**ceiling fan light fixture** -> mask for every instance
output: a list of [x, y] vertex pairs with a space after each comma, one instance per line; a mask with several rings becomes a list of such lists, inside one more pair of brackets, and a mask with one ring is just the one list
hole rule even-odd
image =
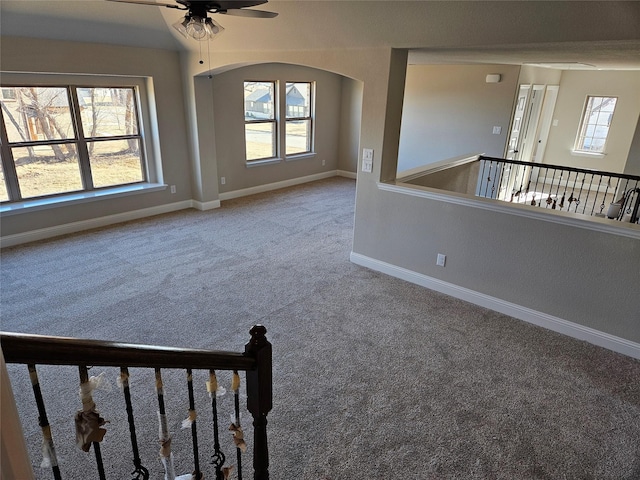
[[186, 38], [190, 38], [199, 41], [206, 41], [212, 39], [224, 31], [223, 27], [212, 19], [207, 17], [203, 18], [204, 17], [186, 15], [181, 21], [177, 22], [172, 26]]
[[187, 32], [186, 28], [189, 22], [190, 18], [189, 16], [185, 16], [183, 19], [177, 22], [172, 25], [178, 32], [186, 38], [189, 38]]

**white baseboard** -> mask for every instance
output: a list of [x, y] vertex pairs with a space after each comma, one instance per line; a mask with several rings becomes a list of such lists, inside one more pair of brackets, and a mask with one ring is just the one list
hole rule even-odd
[[352, 252], [350, 257], [351, 262], [394, 277], [470, 302], [559, 333], [635, 358], [640, 360], [640, 344], [638, 343], [537, 311], [493, 297], [400, 267]]
[[190, 208], [194, 205], [191, 200], [184, 201], [168, 204], [101, 217], [54, 226], [30, 231], [18, 234], [3, 236], [0, 239], [0, 248], [8, 247], [30, 242], [46, 239], [90, 229], [102, 227], [114, 224], [152, 216]]
[[342, 170], [337, 170], [337, 174], [335, 175], [342, 177], [353, 179], [356, 179], [357, 177], [357, 173], [355, 172], [346, 171]]
[[211, 210], [213, 209], [220, 208], [221, 205], [220, 200], [211, 201], [207, 202], [202, 202], [194, 200], [192, 202], [192, 207], [198, 210], [203, 211]]
[[256, 194], [306, 183], [336, 176], [338, 172], [335, 170], [325, 172], [291, 179], [257, 186], [228, 192], [220, 193], [218, 198], [222, 201]]
[[339, 176], [356, 179], [356, 173], [337, 170], [332, 170], [326, 172], [244, 189], [220, 194], [218, 200], [204, 202], [190, 200], [127, 212], [39, 229], [17, 234], [0, 237], [0, 248], [15, 246], [21, 244], [51, 238], [58, 236], [143, 218], [189, 208], [193, 208], [203, 211], [219, 208], [222, 200], [226, 200], [287, 187], [332, 177]]

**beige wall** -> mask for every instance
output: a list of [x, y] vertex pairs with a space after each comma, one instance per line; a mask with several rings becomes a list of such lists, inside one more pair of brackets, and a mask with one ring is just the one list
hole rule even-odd
[[518, 82], [519, 85], [525, 84], [538, 85], [559, 85], [562, 75], [562, 70], [548, 68], [536, 67], [529, 65], [522, 65]]
[[164, 183], [176, 186], [176, 194], [171, 194], [169, 189], [157, 192], [108, 199], [3, 217], [2, 222], [2, 235], [5, 236], [89, 220], [98, 217], [105, 217], [143, 209], [151, 209], [191, 199], [190, 150], [184, 113], [185, 107], [179, 57], [178, 53], [161, 50], [68, 42], [12, 37], [2, 37], [2, 54], [0, 58], [1, 71], [111, 75], [127, 75], [149, 77], [150, 93], [157, 116], [157, 137]]
[[[557, 125], [551, 128], [543, 162], [546, 163], [594, 169], [620, 173], [624, 171], [640, 114], [640, 71], [565, 71], [562, 75], [559, 92], [553, 118], [557, 121]], [[603, 158], [571, 155], [587, 95], [618, 97], [606, 147], [606, 154]]]
[[362, 100], [364, 86], [362, 82], [346, 77], [342, 77], [342, 88], [341, 111], [338, 169], [343, 172], [349, 172], [355, 174], [357, 170], [361, 124]]
[[[218, 51], [212, 58], [213, 69], [234, 65], [273, 62], [296, 64], [329, 71], [363, 82], [360, 148], [374, 149], [373, 173], [358, 172], [353, 253], [487, 295], [640, 343], [640, 298], [632, 288], [619, 288], [637, 284], [640, 244], [637, 236], [606, 233], [539, 220], [535, 221], [497, 211], [473, 209], [445, 201], [410, 196], [380, 188], [379, 182], [394, 179], [398, 164], [398, 148], [406, 75], [407, 51], [384, 46], [348, 49], [283, 50], [258, 51], [254, 50]], [[434, 2], [438, 15], [425, 15], [418, 19], [419, 29], [410, 29], [411, 38], [393, 44], [411, 47], [489, 45], [512, 45], [545, 42], [591, 42], [639, 37], [637, 1], [608, 7], [614, 2], [492, 2], [488, 9], [483, 2]], [[170, 89], [163, 81], [159, 113], [162, 119], [163, 160], [176, 162], [165, 171], [165, 181], [193, 174], [193, 199], [203, 202], [218, 200], [218, 192], [209, 179], [218, 178], [216, 164], [200, 157], [200, 143], [205, 141], [206, 125], [196, 128], [195, 77], [206, 72], [195, 54], [183, 56], [178, 66], [171, 55], [163, 62], [150, 50], [148, 59], [139, 52], [102, 46], [56, 44], [47, 41], [12, 45], [11, 64], [26, 69], [65, 67], [83, 71], [101, 70], [101, 63], [118, 64], [117, 73], [141, 69], [174, 79], [181, 71], [185, 97], [179, 97], [180, 80]], [[76, 212], [79, 217], [104, 214], [105, 207], [99, 206]], [[447, 267], [443, 269], [435, 265], [435, 253], [447, 254]], [[186, 107], [189, 128], [185, 130], [183, 100]], [[6, 60], [6, 43], [3, 38], [2, 66]], [[49, 220], [53, 223], [74, 217], [66, 212], [64, 218]], [[136, 202], [128, 201], [127, 208], [136, 208]], [[184, 159], [191, 154], [191, 165]], [[192, 141], [184, 146], [184, 137]]]
[[[513, 102], [517, 86], [519, 67], [508, 65], [409, 65], [407, 73], [398, 162], [398, 172], [469, 153], [484, 153], [491, 156], [502, 156], [507, 138]], [[486, 83], [486, 74], [497, 74], [503, 76], [500, 83]], [[501, 128], [501, 133], [496, 135], [492, 133], [494, 125]]]
[[[205, 129], [204, 133], [215, 137], [215, 156], [217, 163], [218, 177], [225, 177], [226, 185], [219, 185], [219, 193], [229, 192], [338, 169], [338, 147], [341, 122], [342, 77], [325, 71], [301, 66], [277, 63], [269, 63], [238, 68], [214, 75], [207, 86], [213, 90], [213, 105], [214, 127]], [[299, 160], [282, 158], [279, 163], [247, 167], [245, 160], [243, 85], [244, 80], [260, 80], [277, 81], [282, 85], [288, 81], [315, 82], [314, 155]], [[198, 101], [199, 106], [212, 104]], [[285, 133], [280, 129], [281, 136]]]

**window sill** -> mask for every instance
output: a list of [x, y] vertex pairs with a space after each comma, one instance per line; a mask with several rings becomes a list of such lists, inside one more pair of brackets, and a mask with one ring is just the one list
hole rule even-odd
[[279, 163], [283, 160], [280, 158], [268, 158], [270, 159], [256, 160], [246, 161], [246, 167], [249, 168], [267, 165]]
[[153, 183], [144, 183], [142, 184], [129, 185], [87, 192], [80, 192], [45, 198], [27, 200], [20, 202], [4, 204], [0, 206], [0, 215], [7, 216], [36, 211], [91, 202], [105, 199], [109, 199], [144, 193], [148, 193], [166, 189], [168, 185]]
[[308, 159], [315, 158], [316, 154], [315, 152], [304, 152], [306, 153], [297, 154], [290, 156], [285, 157], [285, 161], [294, 161]]
[[604, 158], [606, 155], [606, 153], [587, 152], [581, 151], [571, 150], [571, 155], [574, 156], [593, 158]]

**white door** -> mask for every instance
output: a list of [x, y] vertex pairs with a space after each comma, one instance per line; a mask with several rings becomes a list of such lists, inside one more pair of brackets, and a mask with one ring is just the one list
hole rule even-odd
[[505, 156], [506, 159], [517, 160], [519, 151], [519, 140], [523, 125], [523, 120], [527, 108], [529, 96], [531, 89], [531, 85], [520, 85], [517, 100], [515, 105], [509, 140]]

